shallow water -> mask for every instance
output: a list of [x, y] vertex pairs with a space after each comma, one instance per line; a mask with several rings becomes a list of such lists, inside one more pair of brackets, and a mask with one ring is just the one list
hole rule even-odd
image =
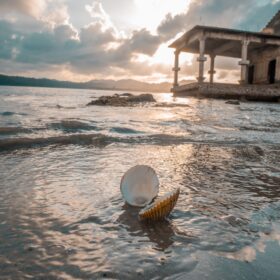
[[[260, 103], [242, 103], [238, 106], [227, 104], [221, 100], [181, 98], [173, 99], [170, 94], [154, 94], [159, 103], [130, 108], [85, 106], [93, 98], [113, 92], [78, 90], [9, 87], [0, 87], [0, 279], [100, 279], [279, 279], [280, 243], [280, 117], [280, 108], [278, 104]], [[139, 222], [137, 216], [139, 210], [125, 205], [120, 195], [119, 186], [121, 177], [126, 170], [135, 164], [149, 164], [157, 171], [161, 183], [160, 195], [181, 186], [181, 193], [177, 206], [167, 221], [151, 225]]]

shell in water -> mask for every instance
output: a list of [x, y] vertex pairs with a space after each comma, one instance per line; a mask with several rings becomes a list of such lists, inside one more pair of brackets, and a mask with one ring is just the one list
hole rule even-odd
[[129, 169], [122, 178], [120, 187], [122, 195], [125, 201], [129, 204], [133, 206], [142, 207], [147, 205], [157, 196], [159, 189], [159, 181], [156, 172], [151, 167], [143, 165], [139, 165]]
[[168, 216], [175, 206], [177, 202], [180, 193], [180, 189], [179, 188], [169, 193], [158, 199], [153, 203], [149, 205], [143, 209], [139, 212], [139, 216], [140, 220], [149, 220], [154, 221], [161, 220]]

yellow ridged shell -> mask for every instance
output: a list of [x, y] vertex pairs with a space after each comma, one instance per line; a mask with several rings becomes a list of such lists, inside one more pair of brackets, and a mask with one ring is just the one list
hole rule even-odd
[[140, 220], [149, 220], [154, 221], [161, 220], [168, 216], [175, 206], [177, 202], [180, 193], [180, 189], [178, 189], [174, 191], [170, 193], [169, 193], [163, 197], [158, 199], [153, 203], [149, 205], [143, 209], [139, 212], [139, 216]]

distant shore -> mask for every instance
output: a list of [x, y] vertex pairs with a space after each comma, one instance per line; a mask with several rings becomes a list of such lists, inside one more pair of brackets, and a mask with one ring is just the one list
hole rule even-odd
[[62, 81], [50, 79], [42, 78], [34, 78], [15, 76], [11, 76], [0, 74], [0, 86], [16, 86], [33, 87], [56, 88], [62, 88], [85, 89], [119, 91], [141, 91], [158, 93], [161, 92], [170, 92], [171, 84], [166, 82], [160, 83], [150, 83], [140, 82], [132, 79], [122, 80], [114, 81], [116, 80], [93, 80], [86, 82], [78, 82]]

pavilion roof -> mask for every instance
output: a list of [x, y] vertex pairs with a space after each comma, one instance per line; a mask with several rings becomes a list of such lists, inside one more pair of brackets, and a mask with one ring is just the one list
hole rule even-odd
[[199, 53], [199, 40], [202, 36], [206, 38], [206, 43], [205, 54], [213, 54], [222, 56], [233, 57], [237, 57], [237, 58], [241, 56], [241, 41], [246, 40], [250, 41], [249, 48], [249, 54], [251, 50], [252, 51], [269, 47], [275, 47], [280, 46], [280, 37], [279, 35], [263, 33], [264, 32], [253, 32], [234, 29], [222, 28], [218, 27], [200, 26], [199, 25], [194, 27], [172, 43], [169, 47], [174, 48], [180, 51], [184, 52], [195, 53]]

